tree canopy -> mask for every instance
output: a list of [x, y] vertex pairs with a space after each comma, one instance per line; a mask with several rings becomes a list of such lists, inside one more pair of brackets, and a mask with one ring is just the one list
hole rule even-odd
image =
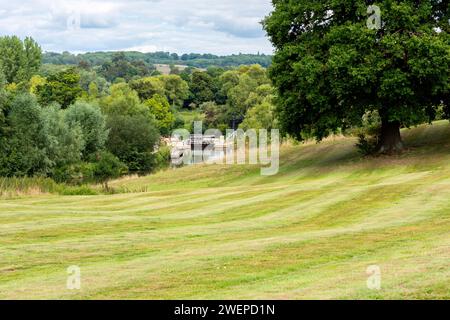
[[448, 1], [397, 1], [389, 0], [376, 2], [381, 14], [379, 27], [368, 28], [375, 10], [368, 8], [368, 1], [345, 1], [273, 0], [274, 10], [264, 21], [264, 26], [277, 51], [269, 75], [278, 89], [278, 110], [283, 131], [301, 139], [303, 133], [314, 136], [320, 140], [330, 134], [349, 127], [360, 125], [364, 114], [371, 111], [377, 111], [382, 121], [378, 152], [391, 152], [401, 150], [402, 146], [399, 128], [433, 120], [440, 105], [444, 104], [448, 110], [450, 63], [449, 12]]
[[2, 69], [7, 83], [15, 83], [17, 84], [24, 81], [28, 81], [39, 69], [41, 65], [42, 55], [42, 51], [40, 47], [32, 38], [28, 37], [23, 41], [16, 36], [8, 36], [4, 37], [0, 37], [0, 69]]
[[80, 73], [74, 68], [70, 68], [49, 76], [43, 84], [37, 86], [36, 91], [39, 101], [43, 105], [48, 105], [54, 102], [58, 103], [62, 108], [66, 108], [75, 102], [77, 98], [81, 96], [82, 92], [80, 85]]

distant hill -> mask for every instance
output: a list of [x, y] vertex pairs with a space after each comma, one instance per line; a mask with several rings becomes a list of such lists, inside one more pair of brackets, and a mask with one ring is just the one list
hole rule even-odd
[[[241, 54], [226, 56], [220, 56], [209, 54], [187, 54], [179, 55], [175, 53], [163, 52], [148, 53], [134, 52], [124, 52], [125, 56], [131, 61], [143, 61], [149, 65], [153, 65], [157, 64], [164, 65], [182, 65], [200, 68], [207, 68], [211, 66], [228, 67], [233, 67], [243, 65], [259, 64], [264, 67], [269, 67], [272, 61], [272, 56], [263, 54]], [[110, 61], [117, 52], [99, 52], [79, 54], [75, 55], [68, 52], [59, 53], [47, 52], [43, 55], [43, 64], [70, 65], [77, 65], [81, 62], [86, 62], [93, 66], [99, 66], [108, 61]]]

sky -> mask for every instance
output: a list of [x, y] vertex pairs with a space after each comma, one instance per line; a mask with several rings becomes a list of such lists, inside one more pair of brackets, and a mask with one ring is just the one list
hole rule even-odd
[[84, 52], [130, 50], [145, 52], [166, 51], [180, 53], [210, 53], [220, 55], [243, 53], [262, 53], [271, 54], [273, 49], [262, 28], [260, 22], [272, 9], [271, 0], [60, 0], [0, 0], [0, 35], [16, 35], [22, 38], [30, 35], [40, 44], [44, 51], [60, 52], [65, 51], [76, 53]]

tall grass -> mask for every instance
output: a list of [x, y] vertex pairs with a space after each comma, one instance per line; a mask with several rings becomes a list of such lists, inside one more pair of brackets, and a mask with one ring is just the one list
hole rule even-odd
[[99, 193], [87, 186], [71, 186], [64, 184], [57, 183], [53, 180], [49, 178], [39, 177], [0, 177], [0, 198], [11, 198], [29, 195], [49, 194], [70, 195], [95, 195]]

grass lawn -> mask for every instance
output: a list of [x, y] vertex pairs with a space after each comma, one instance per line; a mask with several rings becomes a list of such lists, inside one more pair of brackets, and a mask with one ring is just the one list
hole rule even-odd
[[[361, 158], [354, 148], [355, 140], [347, 138], [329, 139], [322, 143], [283, 147], [280, 172], [276, 177], [262, 177], [255, 166], [197, 166], [165, 171], [148, 177], [121, 179], [110, 185], [125, 192], [114, 195], [80, 196], [32, 195], [0, 200], [0, 299], [44, 298], [59, 299], [315, 299], [450, 299], [450, 125], [446, 122], [438, 122], [431, 126], [424, 126], [403, 132], [408, 149], [403, 155], [391, 157]], [[67, 268], [74, 264], [81, 268], [81, 291], [66, 290]], [[375, 264], [381, 268], [381, 290], [368, 290], [366, 268]]]

